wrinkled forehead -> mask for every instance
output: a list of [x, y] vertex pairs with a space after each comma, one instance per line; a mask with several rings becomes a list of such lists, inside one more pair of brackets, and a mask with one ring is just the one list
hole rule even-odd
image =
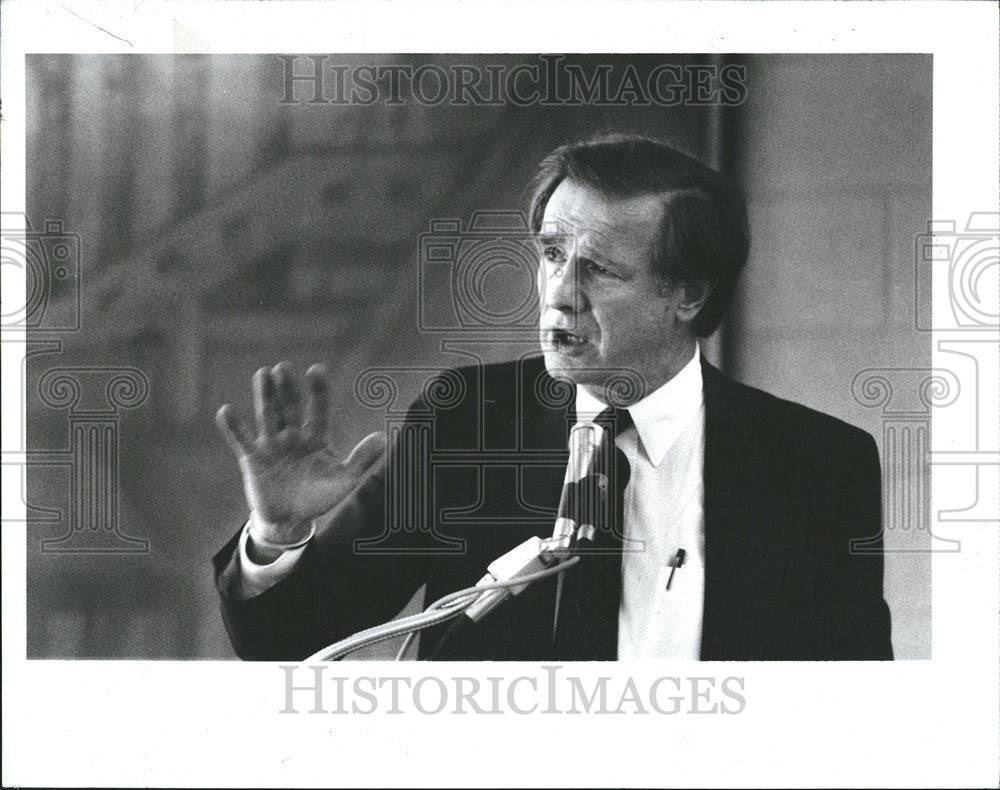
[[647, 195], [623, 199], [609, 199], [592, 188], [567, 180], [559, 184], [546, 205], [539, 234], [543, 238], [558, 237], [584, 248], [624, 251], [634, 253], [649, 250], [656, 240], [663, 212], [662, 201], [657, 195]]

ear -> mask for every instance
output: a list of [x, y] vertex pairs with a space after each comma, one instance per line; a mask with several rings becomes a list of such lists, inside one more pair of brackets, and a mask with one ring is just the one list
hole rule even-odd
[[676, 315], [679, 320], [685, 323], [689, 323], [694, 320], [714, 289], [714, 284], [703, 281], [693, 281], [682, 284], [677, 290], [679, 298], [676, 309]]

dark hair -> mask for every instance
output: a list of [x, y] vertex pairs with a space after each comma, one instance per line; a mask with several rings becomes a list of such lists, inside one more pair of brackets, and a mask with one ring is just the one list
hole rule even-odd
[[540, 165], [530, 206], [530, 226], [535, 233], [540, 232], [546, 204], [559, 184], [567, 179], [596, 190], [609, 199], [625, 199], [648, 195], [660, 195], [664, 209], [653, 264], [660, 281], [674, 286], [693, 281], [705, 281], [714, 288], [691, 325], [697, 336], [706, 337], [717, 329], [733, 297], [739, 275], [745, 265], [749, 249], [749, 226], [743, 194], [727, 179], [695, 158], [659, 141], [635, 135], [614, 134], [562, 146], [547, 156]]

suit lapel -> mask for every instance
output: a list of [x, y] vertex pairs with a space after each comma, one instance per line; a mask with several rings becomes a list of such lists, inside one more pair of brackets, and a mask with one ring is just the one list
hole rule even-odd
[[726, 378], [702, 358], [705, 405], [704, 507], [705, 517], [705, 588], [701, 659], [706, 660], [748, 659], [760, 654], [762, 634], [766, 632], [763, 622], [780, 602], [781, 568], [787, 551], [787, 520], [776, 506], [779, 498], [773, 494], [781, 482], [775, 478], [773, 459], [768, 457], [767, 429], [755, 430], [754, 416], [739, 391], [742, 387]]
[[[705, 591], [701, 656], [702, 660], [747, 659], [761, 653], [762, 619], [780, 603], [781, 570], [787, 552], [788, 526], [776, 504], [774, 462], [768, 455], [765, 431], [754, 429], [754, 416], [738, 386], [702, 359], [705, 405]], [[529, 467], [522, 477], [524, 503], [556, 509], [567, 458], [566, 444], [569, 430], [575, 420], [575, 390], [559, 391], [558, 383], [548, 376], [540, 359], [534, 357], [519, 364], [521, 447], [529, 459], [545, 459], [540, 467]], [[542, 584], [524, 593], [540, 611], [533, 612], [529, 623], [524, 620], [524, 607], [504, 607], [511, 633], [542, 640], [551, 634], [553, 585]], [[520, 539], [539, 532], [531, 527]]]
[[[497, 491], [497, 496], [518, 504], [518, 510], [539, 519], [539, 523], [504, 530], [503, 544], [516, 545], [535, 534], [544, 538], [550, 536], [562, 488], [568, 456], [567, 442], [569, 429], [575, 419], [575, 389], [551, 378], [546, 372], [542, 358], [536, 356], [520, 360], [517, 366], [517, 413], [513, 419], [520, 429], [516, 439], [519, 459], [513, 491]], [[511, 602], [500, 608], [498, 615], [506, 618], [506, 633], [524, 641], [522, 645], [509, 645], [510, 654], [524, 659], [543, 660], [550, 658], [555, 600], [555, 581], [547, 579], [532, 585]], [[498, 556], [507, 550], [509, 545], [498, 552]]]

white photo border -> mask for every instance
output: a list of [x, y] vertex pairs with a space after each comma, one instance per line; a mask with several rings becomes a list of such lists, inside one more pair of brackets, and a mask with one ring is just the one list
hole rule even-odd
[[[277, 665], [227, 662], [25, 661], [25, 531], [16, 524], [3, 524], [3, 781], [4, 785], [354, 786], [720, 786], [985, 786], [998, 776], [998, 563], [1000, 540], [995, 522], [939, 526], [937, 535], [961, 535], [962, 552], [933, 557], [933, 657], [930, 661], [833, 664], [633, 664], [573, 667], [574, 674], [596, 682], [602, 674], [633, 677], [645, 689], [662, 676], [740, 678], [745, 703], [737, 715], [545, 715], [475, 715], [407, 713], [284, 715], [285, 673]], [[3, 3], [1, 180], [4, 212], [25, 211], [25, 53], [326, 52], [912, 52], [933, 54], [933, 217], [956, 218], [998, 210], [997, 9], [995, 3], [697, 2], [364, 2], [45, 2], [15, 0]], [[543, 678], [544, 667], [501, 665], [391, 665], [338, 664], [328, 672], [347, 679], [376, 676]], [[23, 419], [17, 337], [3, 337], [4, 441]], [[983, 354], [978, 381], [982, 414], [998, 413], [995, 345], [991, 362]], [[934, 451], [963, 451], [949, 438], [963, 434], [962, 415], [934, 415]], [[962, 506], [970, 492], [942, 488], [935, 474], [934, 512]], [[933, 335], [934, 368], [954, 365], [947, 345], [963, 339], [941, 330]], [[995, 421], [985, 420], [979, 442], [984, 453], [996, 452]], [[18, 482], [3, 468], [3, 497], [19, 497]], [[935, 283], [936, 306], [944, 285]]]

